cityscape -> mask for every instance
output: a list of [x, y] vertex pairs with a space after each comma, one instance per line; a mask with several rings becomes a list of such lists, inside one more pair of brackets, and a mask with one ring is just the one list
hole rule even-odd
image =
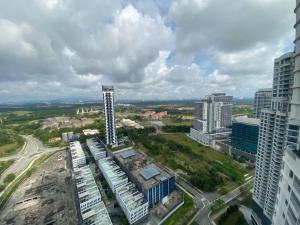
[[[92, 0], [89, 4], [78, 1], [36, 1], [19, 4], [13, 0], [0, 3], [0, 30], [3, 36], [0, 40], [0, 225], [300, 225], [300, 0], [287, 3], [283, 0], [247, 0], [234, 3], [227, 0], [214, 1], [210, 0], [147, 1]], [[213, 12], [220, 14], [220, 18], [212, 18]]]

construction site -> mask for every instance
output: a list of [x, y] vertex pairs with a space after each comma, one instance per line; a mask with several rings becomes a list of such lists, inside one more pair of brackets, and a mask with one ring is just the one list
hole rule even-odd
[[66, 163], [66, 152], [62, 151], [54, 154], [36, 170], [33, 173], [30, 178], [25, 181], [16, 191], [11, 197], [0, 213], [0, 225], [60, 225], [62, 224], [67, 225], [73, 225], [78, 223], [77, 218], [76, 207], [74, 203], [74, 199], [71, 181], [71, 174]]

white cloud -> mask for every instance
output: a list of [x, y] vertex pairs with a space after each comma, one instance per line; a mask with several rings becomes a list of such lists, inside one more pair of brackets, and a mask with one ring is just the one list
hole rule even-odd
[[80, 0], [33, 0], [29, 2], [16, 0], [0, 1], [0, 32], [5, 35], [0, 35], [0, 85], [1, 101], [16, 99], [45, 98], [56, 98], [64, 96], [98, 96], [101, 84], [112, 84], [116, 86], [117, 94], [122, 98], [196, 98], [217, 91], [222, 91], [239, 96], [252, 96], [257, 88], [270, 86], [272, 82], [273, 59], [291, 47], [294, 34], [292, 26], [294, 22], [293, 3], [285, 0], [243, 0], [235, 2], [228, 0], [175, 0], [149, 1], [93, 0], [87, 2]]

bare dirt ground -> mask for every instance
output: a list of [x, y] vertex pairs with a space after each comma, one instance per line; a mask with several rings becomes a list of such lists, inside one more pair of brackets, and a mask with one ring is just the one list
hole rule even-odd
[[0, 224], [3, 225], [73, 225], [77, 224], [77, 219], [76, 210], [73, 199], [73, 193], [71, 189], [71, 174], [66, 165], [66, 152], [58, 152], [52, 156], [37, 169], [16, 191], [9, 200], [4, 208], [0, 212]]

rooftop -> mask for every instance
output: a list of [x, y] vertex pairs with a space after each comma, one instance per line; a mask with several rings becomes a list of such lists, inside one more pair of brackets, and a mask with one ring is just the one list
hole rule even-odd
[[72, 159], [85, 157], [85, 155], [83, 150], [79, 141], [74, 141], [76, 142], [70, 142], [70, 147]]
[[129, 211], [131, 211], [147, 203], [146, 199], [145, 199], [143, 194], [139, 192], [135, 185], [133, 183], [129, 182], [128, 184], [121, 187], [117, 189], [117, 193], [120, 197], [120, 199], [124, 204]]
[[[157, 164], [151, 159], [142, 153], [138, 151], [131, 149], [121, 152], [119, 152], [115, 153], [116, 160], [118, 161], [122, 168], [123, 168], [129, 173], [137, 180], [140, 185], [136, 184], [138, 185], [138, 187], [142, 186], [142, 188], [148, 189], [154, 186], [160, 182], [160, 181], [170, 177], [173, 176], [173, 173], [165, 168]], [[124, 153], [128, 154], [134, 150], [135, 154], [130, 156], [131, 157], [123, 158]]]
[[108, 158], [99, 159], [97, 163], [101, 165], [102, 168], [104, 168], [104, 170], [108, 177], [109, 177], [112, 184], [117, 184], [123, 180], [128, 178], [127, 177], [126, 175], [116, 163], [111, 157], [106, 157]]
[[87, 140], [86, 138], [86, 143], [93, 156], [98, 152], [106, 151], [105, 150], [105, 149], [103, 145], [96, 140], [96, 138], [88, 138]]
[[259, 126], [260, 122], [260, 120], [255, 118], [249, 118], [245, 116], [241, 116], [239, 117], [235, 117], [233, 121], [233, 122], [247, 124], [251, 125], [255, 125]]
[[88, 220], [93, 222], [93, 224], [102, 225], [112, 225], [112, 223], [106, 208], [103, 202], [100, 202], [99, 205], [98, 205], [94, 207], [90, 210], [83, 214], [82, 215], [83, 220]]
[[74, 172], [76, 183], [78, 190], [80, 189], [80, 191], [78, 193], [78, 197], [81, 203], [85, 202], [95, 197], [100, 197], [101, 199], [101, 195], [98, 188], [91, 170], [89, 166], [83, 166], [85, 167], [78, 168], [74, 170]]

